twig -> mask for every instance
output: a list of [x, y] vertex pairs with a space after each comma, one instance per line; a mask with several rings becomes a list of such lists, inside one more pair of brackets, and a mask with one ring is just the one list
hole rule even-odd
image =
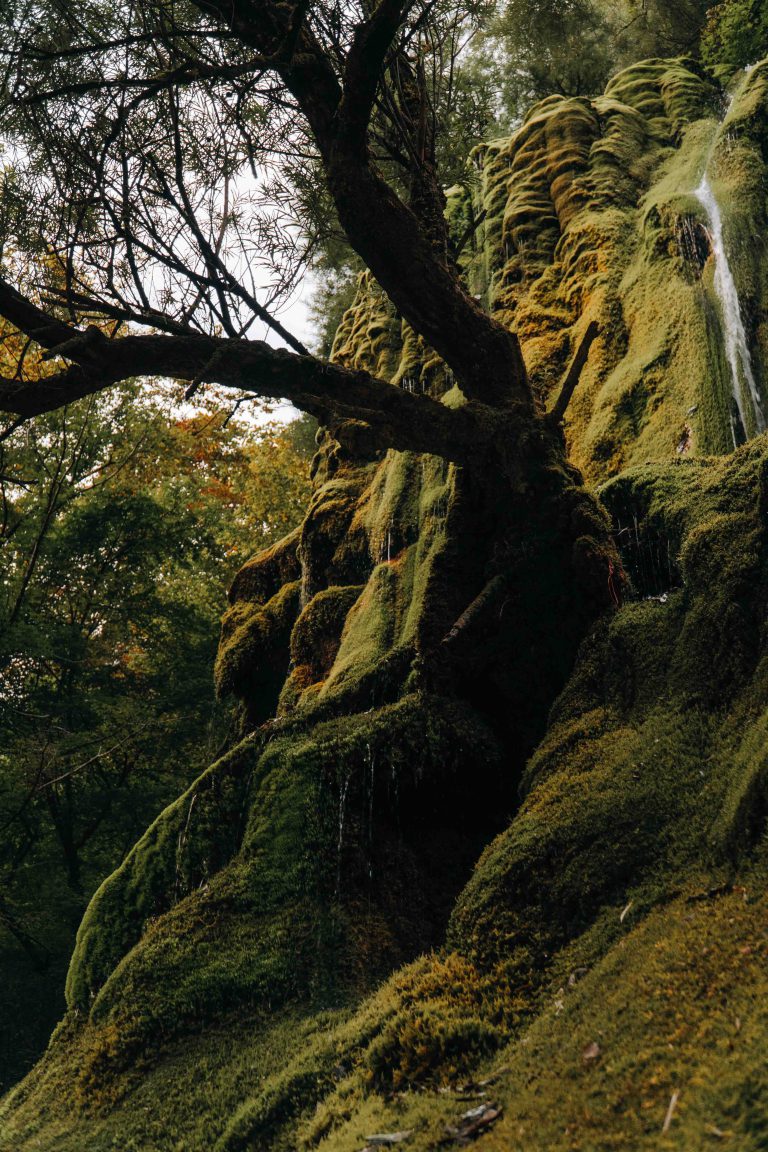
[[472, 218], [457, 242], [453, 250], [454, 259], [458, 259], [466, 245], [485, 220], [488, 213], [484, 208], [477, 216]]
[[662, 1134], [666, 1134], [669, 1130], [675, 1111], [680, 1094], [678, 1090], [675, 1090], [672, 1094], [663, 1125], [662, 1130]]
[[497, 598], [504, 588], [506, 583], [504, 575], [498, 574], [488, 581], [488, 582], [480, 593], [456, 621], [450, 630], [443, 638], [441, 642], [444, 645], [452, 645], [462, 633], [466, 631], [493, 601]]
[[0, 433], [0, 443], [7, 439], [30, 418], [27, 416], [21, 416], [14, 420], [4, 429]]

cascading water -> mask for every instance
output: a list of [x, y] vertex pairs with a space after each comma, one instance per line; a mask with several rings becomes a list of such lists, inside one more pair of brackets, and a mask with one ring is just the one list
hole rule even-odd
[[[721, 309], [723, 333], [726, 357], [730, 369], [732, 393], [741, 429], [737, 429], [735, 412], [730, 419], [734, 447], [749, 436], [751, 426], [759, 434], [767, 428], [761, 399], [755, 379], [750, 351], [742, 318], [738, 293], [724, 244], [722, 219], [719, 205], [712, 189], [707, 172], [714, 147], [714, 143], [707, 158], [702, 179], [694, 194], [707, 214], [711, 244], [715, 262], [714, 285]], [[752, 420], [748, 421], [747, 404], [752, 410]], [[726, 110], [727, 114], [733, 101], [732, 97]]]
[[[743, 439], [747, 438], [749, 426], [745, 402], [745, 393], [751, 405], [754, 425], [758, 433], [763, 432], [766, 426], [759, 393], [753, 371], [752, 362], [741, 312], [737, 290], [725, 248], [721, 214], [706, 172], [694, 194], [707, 212], [713, 254], [715, 261], [714, 285], [721, 307], [726, 358], [731, 372], [732, 390], [738, 413]], [[734, 447], [739, 442], [733, 417], [731, 422]]]

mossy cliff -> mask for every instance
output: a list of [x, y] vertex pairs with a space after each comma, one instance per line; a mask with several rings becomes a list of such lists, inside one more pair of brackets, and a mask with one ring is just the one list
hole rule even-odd
[[590, 480], [599, 480], [629, 465], [689, 453], [719, 453], [732, 448], [728, 425], [732, 380], [723, 353], [722, 324], [714, 288], [708, 217], [694, 195], [706, 167], [723, 212], [727, 244], [760, 385], [768, 368], [768, 293], [763, 184], [766, 156], [766, 68], [762, 65], [737, 81], [732, 104], [691, 61], [650, 60], [621, 72], [598, 99], [552, 97], [534, 108], [517, 134], [478, 149], [468, 191], [454, 190], [455, 210], [466, 220], [479, 221], [474, 249], [463, 256], [475, 289], [493, 312], [519, 332], [528, 365], [545, 397], [554, 386], [575, 342], [591, 319], [601, 328], [566, 420], [572, 458]]
[[[715, 86], [684, 62], [651, 61], [618, 76], [600, 101], [551, 100], [534, 110], [514, 138], [486, 146], [477, 183], [449, 197], [456, 235], [479, 204], [486, 213], [462, 262], [478, 293], [518, 331], [545, 400], [590, 318], [601, 327], [566, 420], [573, 458], [599, 482], [624, 567], [597, 548], [603, 522], [576, 493], [563, 513], [581, 544], [564, 560], [531, 515], [495, 513], [453, 465], [404, 453], [372, 454], [321, 435], [312, 502], [302, 529], [240, 570], [222, 630], [217, 683], [241, 702], [242, 740], [161, 815], [94, 899], [81, 927], [68, 981], [69, 1010], [40, 1065], [0, 1106], [0, 1148], [57, 1150], [362, 1149], [370, 1133], [404, 1131], [413, 1150], [436, 1147], [482, 1102], [497, 1113], [478, 1138], [487, 1149], [699, 1149], [719, 1140], [741, 1151], [764, 1148], [768, 1139], [766, 857], [768, 693], [768, 442], [759, 436], [729, 455], [730, 381], [723, 361], [708, 236], [694, 190], [707, 162], [718, 189], [734, 192], [723, 212], [759, 379], [767, 362], [761, 239], [739, 249], [738, 237], [764, 234], [765, 69], [747, 76], [722, 128]], [[368, 277], [338, 333], [334, 356], [460, 406], [463, 398], [438, 360], [401, 324]], [[554, 567], [568, 563], [577, 589], [581, 565], [602, 564], [608, 610], [583, 641], [583, 621], [564, 615]]]

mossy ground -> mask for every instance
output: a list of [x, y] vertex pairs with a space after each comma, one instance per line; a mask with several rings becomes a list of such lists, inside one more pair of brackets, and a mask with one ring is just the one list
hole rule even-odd
[[[404, 968], [355, 1009], [376, 964], [360, 939], [339, 947], [345, 912], [321, 926], [301, 896], [339, 873], [326, 870], [312, 881], [312, 860], [328, 836], [311, 837], [307, 780], [321, 778], [330, 741], [338, 771], [324, 786], [341, 790], [363, 747], [390, 759], [399, 746], [405, 780], [410, 748], [425, 745], [425, 701], [347, 722], [343, 735], [331, 720], [303, 738], [280, 731], [257, 757], [236, 864], [218, 871], [207, 889], [183, 894], [108, 977], [82, 1025], [88, 1000], [68, 1019], [39, 1068], [6, 1103], [0, 1124], [5, 1147], [94, 1147], [224, 1149], [315, 1147], [351, 1152], [373, 1131], [413, 1129], [408, 1147], [432, 1148], [473, 1101], [460, 1085], [503, 1067], [487, 1098], [504, 1107], [503, 1118], [480, 1139], [483, 1146], [558, 1149], [698, 1148], [720, 1139], [741, 1150], [765, 1146], [766, 910], [768, 775], [764, 739], [768, 702], [768, 544], [765, 527], [768, 444], [760, 437], [729, 457], [641, 467], [609, 483], [603, 496], [615, 519], [634, 525], [624, 556], [634, 581], [625, 604], [586, 641], [574, 675], [553, 710], [549, 732], [525, 771], [522, 808], [482, 856], [453, 909], [446, 947]], [[396, 964], [391, 918], [379, 896], [363, 931], [386, 968]], [[460, 718], [433, 715], [434, 770], [445, 772], [446, 739], [454, 740]], [[350, 884], [361, 871], [358, 836], [351, 838], [342, 873]], [[644, 551], [674, 557], [665, 590]], [[479, 731], [467, 730], [467, 745], [455, 751], [457, 766], [478, 750]], [[82, 978], [88, 929], [84, 926], [72, 987]], [[365, 818], [364, 791], [348, 810], [352, 822]], [[673, 1092], [679, 1095], [669, 1130], [661, 1131]], [[402, 854], [386, 885], [409, 873]], [[365, 912], [358, 887], [350, 920]], [[325, 949], [330, 964], [324, 981], [317, 954]], [[302, 860], [293, 859], [298, 841], [310, 848]]]
[[[301, 531], [246, 566], [235, 583], [220, 652], [219, 683], [243, 702], [243, 741], [166, 810], [94, 899], [81, 928], [68, 982], [69, 1012], [39, 1067], [0, 1105], [0, 1149], [224, 1150], [318, 1148], [354, 1152], [373, 1131], [412, 1130], [405, 1148], [431, 1149], [479, 1098], [503, 1105], [503, 1115], [479, 1140], [488, 1149], [704, 1148], [713, 1140], [747, 1151], [766, 1144], [765, 824], [768, 813], [768, 541], [768, 443], [765, 436], [726, 456], [728, 422], [706, 248], [680, 249], [679, 221], [696, 216], [689, 193], [712, 144], [716, 179], [746, 190], [728, 211], [730, 236], [763, 220], [764, 204], [745, 175], [763, 164], [765, 70], [750, 75], [718, 139], [715, 87], [687, 61], [650, 61], [618, 76], [600, 101], [551, 99], [533, 111], [515, 138], [484, 149], [478, 194], [489, 215], [467, 272], [492, 308], [517, 328], [544, 398], [588, 318], [598, 317], [602, 332], [568, 418], [573, 455], [601, 488], [629, 579], [622, 604], [591, 632], [543, 730], [545, 709], [568, 673], [575, 624], [561, 616], [554, 571], [537, 563], [534, 519], [497, 538], [476, 515], [466, 478], [439, 460], [394, 453], [356, 460], [322, 435], [312, 503]], [[336, 358], [460, 404], [451, 380], [365, 278], [336, 339]], [[482, 631], [450, 691], [435, 673], [434, 650], [490, 575], [509, 569], [513, 577]], [[736, 260], [760, 371], [764, 271], [751, 252]], [[575, 497], [563, 510], [587, 544], [598, 531]], [[470, 1083], [497, 1070], [484, 1098]], [[457, 192], [451, 210], [468, 210]]]

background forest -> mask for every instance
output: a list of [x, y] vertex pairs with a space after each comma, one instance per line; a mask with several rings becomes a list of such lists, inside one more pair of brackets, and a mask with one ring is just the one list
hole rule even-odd
[[216, 701], [212, 675], [221, 618], [230, 579], [257, 541], [267, 546], [296, 525], [306, 504], [314, 428], [311, 421], [245, 423], [214, 400], [182, 417], [172, 389], [129, 385], [34, 420], [5, 436], [0, 446], [0, 497], [2, 501], [0, 603], [0, 807], [1, 845], [0, 1064], [3, 1085], [9, 1084], [37, 1057], [62, 1009], [64, 975], [83, 910], [99, 882], [114, 869], [150, 820], [210, 762], [230, 734], [231, 708]]

